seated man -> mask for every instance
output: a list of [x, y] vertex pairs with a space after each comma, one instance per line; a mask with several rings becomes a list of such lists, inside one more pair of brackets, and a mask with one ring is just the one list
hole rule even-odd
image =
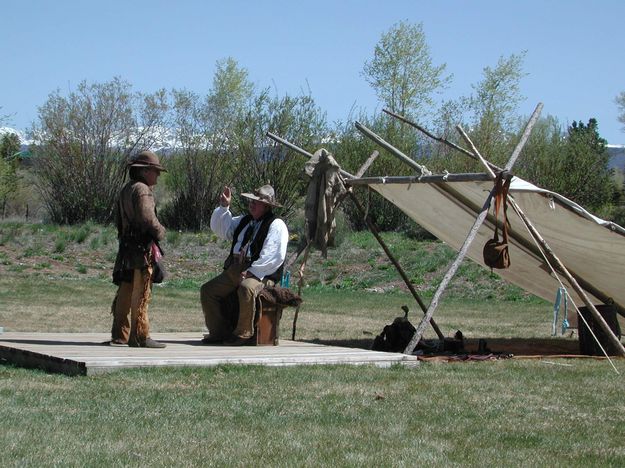
[[[281, 206], [276, 202], [274, 189], [269, 185], [265, 185], [251, 193], [244, 193], [240, 195], [249, 200], [248, 208], [249, 214], [234, 217], [230, 211], [231, 191], [229, 187], [225, 187], [220, 197], [220, 205], [214, 211], [211, 218], [210, 227], [219, 237], [232, 241], [229, 255], [224, 265], [224, 271], [201, 287], [200, 296], [206, 325], [210, 333], [201, 341], [206, 344], [244, 345], [251, 343], [254, 332], [255, 301], [257, 293], [270, 281], [279, 282], [288, 244], [288, 231], [284, 222], [273, 213], [272, 208]], [[237, 325], [232, 329], [233, 318], [228, 315], [232, 313], [223, 304], [223, 300], [235, 291], [237, 292], [239, 305]]]

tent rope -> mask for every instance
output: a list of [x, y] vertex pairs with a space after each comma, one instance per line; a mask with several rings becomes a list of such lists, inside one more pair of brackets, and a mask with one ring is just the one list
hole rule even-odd
[[557, 291], [556, 296], [554, 303], [554, 316], [552, 326], [552, 336], [557, 336], [557, 325], [559, 313], [562, 305], [563, 305], [563, 316], [561, 334], [563, 335], [569, 327], [568, 314], [568, 309], [567, 292], [566, 288], [560, 286]]

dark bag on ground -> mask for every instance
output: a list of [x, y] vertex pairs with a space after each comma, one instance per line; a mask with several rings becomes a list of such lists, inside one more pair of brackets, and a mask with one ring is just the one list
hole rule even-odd
[[376, 337], [372, 346], [372, 350], [378, 351], [397, 352], [403, 352], [413, 336], [416, 330], [416, 329], [407, 318], [407, 308], [405, 308], [406, 313], [404, 317], [398, 317], [389, 325], [385, 326], [381, 334]]
[[[500, 172], [497, 177], [495, 184], [495, 226], [494, 237], [486, 242], [483, 249], [483, 255], [484, 263], [492, 269], [507, 269], [511, 264], [508, 247], [508, 234], [509, 222], [507, 218], [507, 197], [509, 189], [511, 177], [506, 177], [505, 182], [503, 176], [504, 172]], [[502, 241], [499, 240], [499, 225], [498, 220], [500, 209], [503, 213]]]

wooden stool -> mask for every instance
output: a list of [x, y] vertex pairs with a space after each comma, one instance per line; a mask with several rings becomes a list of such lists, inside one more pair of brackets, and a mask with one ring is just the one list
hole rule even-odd
[[267, 302], [264, 298], [260, 297], [256, 299], [255, 331], [256, 345], [270, 345], [277, 346], [279, 343], [279, 324], [282, 314], [283, 306], [278, 305]]

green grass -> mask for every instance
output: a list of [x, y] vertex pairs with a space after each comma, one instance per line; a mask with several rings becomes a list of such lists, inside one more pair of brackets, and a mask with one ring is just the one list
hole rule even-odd
[[570, 367], [528, 361], [487, 363], [424, 365], [417, 369], [336, 366], [284, 368], [240, 367], [134, 370], [93, 377], [72, 378], [0, 366], [0, 417], [4, 424], [0, 436], [2, 466], [24, 465], [119, 466], [155, 465], [160, 466], [415, 466], [419, 465], [494, 466], [622, 466], [625, 462], [625, 417], [623, 411], [623, 380], [594, 362], [577, 361]]
[[181, 241], [181, 237], [182, 237], [180, 232], [175, 230], [170, 230], [169, 232], [168, 230], [166, 235], [168, 244], [172, 245], [173, 246], [177, 246], [179, 245]]

